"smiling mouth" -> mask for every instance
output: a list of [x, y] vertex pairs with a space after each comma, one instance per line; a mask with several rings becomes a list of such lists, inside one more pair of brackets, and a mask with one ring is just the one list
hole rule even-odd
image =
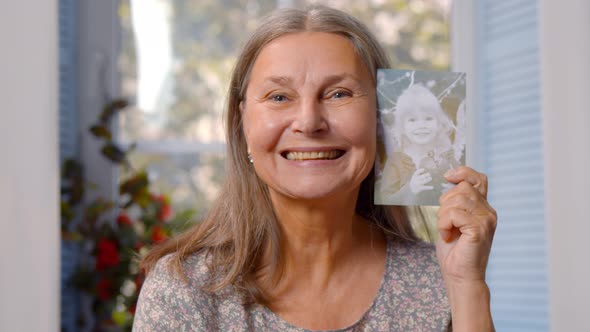
[[342, 156], [345, 151], [341, 150], [331, 150], [329, 151], [322, 151], [300, 152], [296, 152], [292, 151], [282, 153], [283, 157], [289, 160], [299, 161], [308, 160], [331, 160], [336, 159]]

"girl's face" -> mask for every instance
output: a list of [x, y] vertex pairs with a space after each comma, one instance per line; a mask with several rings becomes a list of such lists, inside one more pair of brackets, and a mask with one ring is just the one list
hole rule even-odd
[[431, 144], [435, 139], [438, 132], [440, 123], [436, 116], [432, 112], [412, 111], [404, 117], [403, 126], [405, 135], [411, 143], [419, 145]]

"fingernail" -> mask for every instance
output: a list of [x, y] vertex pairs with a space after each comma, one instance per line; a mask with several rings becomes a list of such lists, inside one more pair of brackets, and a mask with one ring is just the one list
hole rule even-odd
[[446, 178], [454, 176], [456, 172], [454, 169], [451, 169], [447, 171], [444, 175], [445, 178], [446, 176]]

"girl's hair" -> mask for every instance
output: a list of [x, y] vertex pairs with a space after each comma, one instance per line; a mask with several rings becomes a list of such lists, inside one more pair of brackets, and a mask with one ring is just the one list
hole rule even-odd
[[451, 120], [442, 108], [436, 96], [427, 88], [420, 84], [413, 84], [401, 93], [397, 100], [394, 112], [394, 134], [400, 150], [403, 150], [408, 140], [405, 136], [404, 123], [405, 118], [410, 114], [418, 112], [430, 112], [437, 120], [439, 125], [439, 129], [436, 136], [434, 137], [432, 146], [436, 155], [447, 151], [452, 147], [450, 137], [451, 134], [454, 129], [454, 126]]
[[[364, 25], [352, 17], [338, 10], [314, 4], [304, 10], [286, 9], [275, 11], [263, 21], [246, 44], [237, 60], [230, 82], [226, 119], [227, 132], [226, 180], [220, 194], [203, 221], [179, 236], [152, 249], [142, 261], [142, 267], [147, 274], [161, 257], [173, 253], [170, 265], [180, 276], [185, 277], [182, 264], [191, 254], [205, 252], [211, 275], [206, 290], [214, 293], [230, 285], [235, 286], [251, 300], [265, 304], [269, 298], [260, 285], [257, 273], [261, 270], [261, 256], [266, 256], [272, 282], [277, 283], [284, 269], [284, 258], [281, 253], [281, 235], [279, 225], [266, 184], [260, 180], [247, 158], [247, 150], [239, 105], [246, 93], [250, 73], [258, 54], [271, 41], [286, 34], [309, 31], [334, 33], [349, 39], [358, 55], [369, 69], [374, 81], [377, 68], [389, 68], [389, 60], [380, 45]], [[372, 171], [361, 184], [356, 207], [356, 212], [384, 231], [386, 235], [399, 241], [417, 241], [408, 219], [404, 208], [373, 205], [374, 181], [374, 172]]]

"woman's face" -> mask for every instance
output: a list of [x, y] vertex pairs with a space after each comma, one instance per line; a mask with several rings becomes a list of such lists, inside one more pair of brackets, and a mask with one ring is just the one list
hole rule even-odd
[[411, 111], [410, 113], [406, 114], [403, 120], [403, 126], [405, 135], [411, 143], [419, 145], [430, 144], [435, 140], [439, 129], [439, 122], [436, 116], [432, 112], [424, 111]]
[[281, 195], [298, 199], [318, 199], [355, 191], [373, 167], [376, 143], [376, 99], [374, 83], [369, 72], [348, 39], [335, 34], [316, 32], [301, 32], [279, 37], [263, 48], [253, 66], [245, 98], [240, 106], [243, 117], [243, 128], [257, 174], [269, 187], [271, 195]]

